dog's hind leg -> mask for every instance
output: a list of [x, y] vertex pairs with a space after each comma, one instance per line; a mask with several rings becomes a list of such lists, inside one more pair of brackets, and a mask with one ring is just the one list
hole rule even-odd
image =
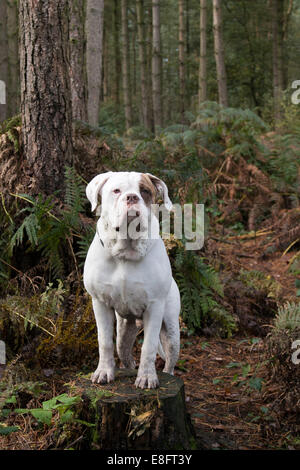
[[136, 365], [135, 361], [132, 355], [132, 350], [136, 337], [139, 328], [136, 324], [135, 318], [125, 319], [120, 316], [117, 312], [115, 312], [117, 321], [117, 352], [120, 359], [124, 368], [135, 369]]
[[180, 331], [179, 324], [180, 302], [180, 297], [177, 285], [173, 279], [173, 282], [167, 299], [165, 309], [160, 337], [165, 355], [165, 365], [163, 371], [170, 374], [174, 374], [174, 368], [179, 357], [180, 345]]

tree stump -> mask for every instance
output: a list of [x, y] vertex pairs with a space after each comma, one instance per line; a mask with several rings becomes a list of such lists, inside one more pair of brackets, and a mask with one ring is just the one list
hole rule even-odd
[[194, 430], [189, 416], [186, 411], [184, 385], [181, 379], [162, 372], [158, 372], [160, 387], [156, 389], [136, 389], [134, 384], [137, 372], [136, 370], [121, 369], [116, 371], [116, 378], [113, 383], [105, 385], [92, 384], [88, 375], [80, 376], [76, 382], [72, 384], [72, 390], [83, 399], [78, 415], [79, 419], [94, 425], [88, 428], [88, 432], [84, 447], [92, 449], [139, 450], [175, 450], [180, 449], [191, 450], [197, 448]]

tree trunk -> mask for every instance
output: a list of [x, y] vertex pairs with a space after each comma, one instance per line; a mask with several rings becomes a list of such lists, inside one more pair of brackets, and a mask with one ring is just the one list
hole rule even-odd
[[[293, 10], [294, 4], [294, 0], [289, 0], [286, 10], [283, 14], [282, 37], [284, 38], [282, 39], [283, 45], [282, 49], [283, 63], [283, 90], [287, 90], [289, 82], [288, 79], [288, 73], [289, 55], [290, 53], [288, 45], [289, 30], [291, 17]], [[284, 2], [283, 5], [284, 8]]]
[[152, 53], [152, 83], [153, 103], [153, 107], [154, 123], [155, 127], [162, 127], [162, 107], [161, 84], [161, 51], [160, 28], [160, 0], [152, 0], [152, 20], [153, 30]]
[[134, 15], [134, 18], [131, 30], [131, 38], [129, 41], [129, 50], [131, 50], [130, 57], [132, 58], [132, 62], [130, 66], [131, 76], [132, 89], [132, 93], [133, 97], [136, 97], [137, 89], [137, 52], [136, 48], [137, 38], [137, 22], [136, 15]]
[[141, 86], [142, 114], [143, 122], [144, 126], [151, 131], [151, 120], [149, 106], [149, 97], [147, 91], [147, 61], [146, 57], [145, 36], [145, 29], [143, 12], [144, 10], [144, 0], [136, 0], [137, 18], [138, 38], [140, 66]]
[[128, 21], [127, 0], [122, 0], [121, 4], [122, 12], [122, 62], [123, 84], [123, 95], [125, 111], [126, 127], [127, 131], [132, 125], [132, 116], [131, 95], [130, 90], [129, 57], [129, 44], [128, 25]]
[[119, 15], [118, 0], [114, 0], [114, 37], [113, 41], [114, 45], [114, 61], [115, 72], [114, 99], [118, 107], [120, 104], [120, 88], [121, 66], [120, 49], [119, 32]]
[[72, 102], [72, 114], [73, 120], [87, 121], [87, 87], [85, 47], [85, 30], [84, 26], [85, 22], [85, 0], [77, 0], [69, 2], [70, 6], [70, 25], [69, 29], [70, 51], [70, 69], [69, 67]]
[[19, 13], [20, 25], [20, 55], [22, 131], [25, 157], [27, 161], [31, 178], [31, 193], [36, 194], [40, 192], [51, 195], [55, 191], [64, 187], [64, 166], [72, 164], [71, 94], [68, 73], [68, 58], [67, 54], [68, 36], [68, 21], [67, 0], [20, 0], [20, 9]]
[[283, 25], [283, 18], [279, 18], [281, 12], [283, 17], [283, 0], [272, 0], [272, 25], [273, 59], [273, 90], [274, 108], [274, 112], [275, 126], [277, 121], [281, 119], [281, 102], [283, 90], [283, 27], [279, 27]]
[[88, 95], [88, 121], [91, 125], [96, 126], [98, 125], [98, 119], [100, 104], [100, 96], [102, 76], [103, 35], [104, 0], [87, 0], [86, 19], [86, 31], [87, 49], [86, 53], [87, 69]]
[[147, 59], [146, 57], [147, 67], [147, 93], [149, 105], [149, 117], [151, 130], [154, 134], [155, 131], [154, 119], [153, 108], [153, 98], [152, 75], [152, 59], [153, 53], [152, 55], [153, 45], [152, 43], [153, 39], [153, 31], [152, 8], [152, 1], [145, 10], [145, 21], [147, 42], [146, 45], [146, 53]]
[[134, 383], [137, 371], [122, 369], [117, 372], [115, 381], [111, 384], [103, 386], [91, 384], [90, 379], [81, 376], [78, 380], [73, 382], [72, 391], [81, 396], [82, 400], [76, 415], [80, 420], [94, 424], [94, 427], [89, 427], [89, 434], [85, 434], [85, 439], [79, 443], [80, 449], [117, 450], [165, 450], [184, 449], [189, 450], [197, 448], [194, 431], [189, 416], [186, 411], [183, 380], [164, 373], [158, 373], [161, 388], [154, 390], [143, 390], [135, 388]]
[[20, 113], [20, 73], [19, 50], [19, 33], [18, 22], [19, 24], [18, 15], [18, 0], [7, 0], [7, 24], [8, 46], [8, 83], [7, 87], [8, 93], [8, 116], [10, 117]]
[[[185, 69], [185, 74], [187, 87], [189, 87], [190, 83], [190, 53], [191, 49], [190, 44], [190, 4], [189, 0], [185, 0], [186, 2], [186, 20], [185, 35], [186, 41], [185, 39], [186, 44], [185, 51], [186, 58]], [[186, 89], [185, 98], [186, 107], [190, 107], [190, 98], [191, 98], [190, 94], [189, 94]]]
[[200, 0], [200, 50], [199, 73], [199, 107], [202, 102], [207, 101], [207, 0]]
[[184, 0], [179, 0], [179, 71], [180, 93], [180, 107], [181, 121], [184, 122], [185, 102], [185, 32], [184, 9]]
[[109, 59], [108, 38], [108, 32], [104, 25], [103, 36], [103, 56], [102, 60], [103, 64], [102, 69], [102, 84], [100, 96], [100, 100], [106, 103], [110, 95], [110, 90], [109, 83], [110, 85], [109, 64]]
[[8, 81], [8, 65], [7, 42], [7, 15], [6, 2], [3, 0], [1, 0], [0, 5], [0, 79], [2, 83], [0, 85], [1, 88], [0, 93], [0, 122], [6, 119], [7, 115], [7, 106], [6, 89]]
[[218, 89], [219, 99], [219, 103], [224, 106], [228, 106], [227, 83], [225, 63], [224, 47], [222, 29], [222, 19], [221, 4], [221, 0], [213, 0], [213, 21], [214, 43], [215, 57], [217, 73]]

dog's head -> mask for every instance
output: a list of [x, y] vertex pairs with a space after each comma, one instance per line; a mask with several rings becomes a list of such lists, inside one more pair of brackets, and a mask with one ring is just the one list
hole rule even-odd
[[100, 174], [93, 178], [86, 188], [86, 193], [92, 207], [92, 212], [98, 207], [98, 197], [101, 196], [101, 214], [107, 221], [111, 227], [117, 230], [126, 222], [127, 224], [138, 217], [141, 226], [148, 219], [151, 208], [151, 204], [154, 204], [159, 195], [162, 199], [167, 209], [171, 210], [172, 204], [168, 196], [168, 190], [166, 184], [160, 179], [149, 173], [127, 172], [109, 172]]

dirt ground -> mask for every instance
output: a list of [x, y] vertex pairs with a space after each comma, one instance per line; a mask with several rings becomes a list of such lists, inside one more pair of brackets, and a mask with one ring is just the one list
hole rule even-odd
[[[191, 416], [194, 427], [201, 446], [210, 449], [236, 449], [240, 450], [275, 449], [300, 449], [300, 427], [299, 416], [290, 415], [283, 418], [278, 412], [278, 405], [283, 395], [279, 387], [270, 379], [264, 353], [265, 338], [253, 335], [238, 335], [228, 339], [212, 338], [191, 334], [184, 328], [181, 338], [181, 352], [175, 374], [184, 380], [187, 409]], [[291, 251], [283, 256], [278, 253], [272, 257], [261, 257], [263, 240], [258, 238], [241, 240], [237, 238], [228, 243], [217, 241], [218, 258], [231, 263], [227, 270], [237, 270], [242, 269], [262, 271], [278, 281], [282, 289], [282, 299], [296, 300], [295, 284], [295, 276], [288, 272], [289, 262], [296, 252]], [[7, 424], [20, 426], [21, 430], [0, 438], [0, 450], [27, 449], [37, 449], [42, 450], [50, 448], [55, 444], [55, 427], [38, 428], [33, 418], [20, 415], [15, 417]], [[78, 370], [56, 370], [51, 378], [46, 376], [41, 379], [48, 383], [46, 395], [34, 402], [35, 406], [41, 406], [42, 401], [65, 391], [65, 383]], [[157, 366], [160, 370], [163, 366], [162, 359], [157, 359]], [[139, 359], [140, 346], [136, 346], [136, 359]]]
[[[282, 392], [269, 378], [268, 370], [264, 355], [264, 338], [250, 336], [228, 339], [186, 338], [182, 340], [183, 349], [181, 355], [182, 366], [187, 370], [178, 372], [185, 382], [187, 406], [193, 420], [197, 433], [209, 448], [224, 449], [300, 449], [300, 417], [292, 416], [284, 421], [275, 410], [274, 404], [280, 402]], [[236, 270], [241, 268], [263, 272], [280, 284], [282, 302], [286, 300], [296, 301], [295, 276], [288, 271], [290, 260], [296, 255], [294, 250], [283, 255], [278, 253], [268, 257], [261, 256], [266, 240], [266, 236], [248, 239], [234, 238], [231, 243], [217, 242], [218, 255], [231, 265], [231, 269]], [[272, 327], [272, 321], [268, 327]]]

